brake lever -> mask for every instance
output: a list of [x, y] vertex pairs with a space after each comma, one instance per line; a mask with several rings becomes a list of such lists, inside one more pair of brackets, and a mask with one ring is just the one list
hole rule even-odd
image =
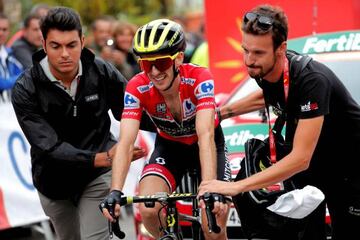
[[214, 207], [214, 202], [211, 194], [209, 193], [205, 193], [202, 197], [205, 204], [205, 209], [208, 222], [208, 224], [209, 232], [220, 233], [221, 229], [218, 225], [217, 225], [215, 216], [212, 212], [212, 211]]
[[117, 217], [115, 222], [111, 222], [111, 229], [112, 231], [111, 236], [112, 234], [112, 233], [120, 239], [124, 239], [126, 235], [123, 231], [122, 232], [119, 224], [119, 217], [118, 219]]
[[109, 233], [110, 239], [113, 239], [113, 235], [114, 235], [120, 239], [124, 239], [126, 235], [125, 234], [121, 229], [119, 223], [119, 218], [115, 216], [114, 211], [113, 213], [114, 207], [113, 209], [112, 204], [109, 204], [109, 212], [112, 217], [115, 218], [115, 222], [110, 222], [109, 220]]

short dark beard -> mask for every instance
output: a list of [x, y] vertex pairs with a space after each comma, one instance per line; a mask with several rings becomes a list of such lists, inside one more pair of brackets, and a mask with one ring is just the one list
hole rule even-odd
[[273, 64], [270, 69], [265, 72], [261, 72], [257, 75], [253, 76], [255, 75], [252, 76], [250, 75], [252, 78], [257, 79], [262, 79], [274, 69], [276, 64], [277, 64], [277, 58], [275, 53], [274, 56], [274, 60]]

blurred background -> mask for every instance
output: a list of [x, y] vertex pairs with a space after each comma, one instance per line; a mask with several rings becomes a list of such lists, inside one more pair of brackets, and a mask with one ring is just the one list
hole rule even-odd
[[10, 20], [12, 25], [11, 30], [14, 32], [21, 28], [23, 19], [36, 5], [45, 4], [51, 7], [54, 6], [65, 6], [73, 8], [80, 14], [85, 31], [84, 32], [87, 36], [92, 33], [88, 30], [95, 19], [101, 16], [107, 15], [112, 17], [117, 20], [121, 20], [130, 22], [139, 26], [153, 19], [164, 17], [179, 17], [190, 22], [185, 26], [191, 31], [198, 31], [200, 27], [203, 15], [203, 0], [125, 0], [89, 0], [85, 1], [77, 0], [44, 0], [40, 1], [36, 0], [0, 0], [0, 11], [6, 13]]

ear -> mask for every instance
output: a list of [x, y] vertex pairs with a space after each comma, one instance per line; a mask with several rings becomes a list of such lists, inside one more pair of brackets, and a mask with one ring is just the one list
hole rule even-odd
[[277, 54], [280, 56], [284, 56], [286, 54], [287, 48], [287, 42], [285, 41], [283, 42], [282, 42], [280, 46], [279, 46], [277, 50]]
[[179, 53], [175, 59], [175, 63], [177, 67], [181, 65], [183, 63], [184, 59], [184, 52], [179, 52]]

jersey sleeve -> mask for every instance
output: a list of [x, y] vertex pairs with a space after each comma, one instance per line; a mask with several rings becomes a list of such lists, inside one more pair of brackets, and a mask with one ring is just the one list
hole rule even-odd
[[312, 118], [328, 114], [329, 113], [330, 95], [330, 83], [328, 79], [323, 74], [319, 73], [308, 74], [300, 87], [299, 98], [298, 106], [297, 106], [299, 118], [302, 119]]
[[194, 93], [197, 100], [197, 105], [196, 107], [197, 111], [199, 110], [208, 108], [215, 109], [216, 104], [215, 103], [215, 87], [213, 77], [209, 70], [205, 68], [199, 68], [196, 83], [194, 87]]
[[140, 120], [141, 119], [143, 106], [142, 105], [143, 98], [142, 93], [138, 90], [141, 86], [140, 79], [136, 77], [129, 81], [129, 82], [127, 86], [126, 87], [124, 98], [124, 109], [122, 115], [122, 119], [128, 118]]

